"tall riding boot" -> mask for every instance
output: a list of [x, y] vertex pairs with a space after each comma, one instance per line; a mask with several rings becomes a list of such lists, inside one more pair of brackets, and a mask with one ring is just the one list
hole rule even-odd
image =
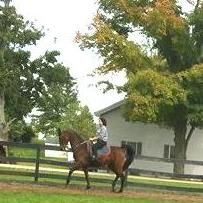
[[92, 160], [96, 160], [96, 150], [93, 146], [92, 153]]

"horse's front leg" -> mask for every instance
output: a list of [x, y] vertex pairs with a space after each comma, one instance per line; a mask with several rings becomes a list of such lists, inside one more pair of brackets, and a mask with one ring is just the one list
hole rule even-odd
[[70, 182], [70, 179], [72, 174], [74, 170], [70, 169], [69, 172], [68, 176], [67, 177], [66, 184], [67, 186]]
[[86, 189], [90, 189], [90, 185], [89, 178], [88, 169], [86, 168], [82, 171], [84, 171], [85, 177], [87, 184]]
[[75, 162], [69, 171], [69, 173], [67, 177], [66, 184], [67, 186], [70, 182], [70, 179], [72, 174], [75, 170], [79, 169], [80, 165], [80, 164]]

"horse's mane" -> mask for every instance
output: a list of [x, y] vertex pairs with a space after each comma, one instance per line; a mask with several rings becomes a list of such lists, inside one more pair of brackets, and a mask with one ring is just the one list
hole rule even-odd
[[84, 140], [79, 134], [79, 133], [72, 129], [66, 129], [63, 131], [75, 137], [77, 137], [77, 139], [81, 142], [85, 141]]

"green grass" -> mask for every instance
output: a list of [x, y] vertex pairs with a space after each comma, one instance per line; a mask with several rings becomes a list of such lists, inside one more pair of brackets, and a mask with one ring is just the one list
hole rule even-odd
[[[13, 147], [9, 147], [8, 153], [10, 157], [31, 158], [36, 158], [36, 149], [23, 148], [19, 147], [15, 147], [11, 146]], [[66, 161], [66, 159], [64, 158], [45, 157], [45, 153], [44, 150], [41, 150], [40, 155], [40, 159], [43, 159], [57, 161]], [[51, 166], [47, 164], [40, 164], [40, 166], [47, 167], [63, 169], [65, 169], [68, 167], [57, 165], [51, 165]], [[35, 164], [36, 163], [21, 162], [17, 162], [17, 164], [22, 165], [34, 166]]]
[[140, 184], [145, 184], [151, 186], [151, 185], [156, 186], [162, 186], [173, 187], [195, 189], [202, 189], [203, 191], [203, 183], [199, 182], [185, 181], [181, 181], [170, 179], [166, 180], [168, 179], [151, 178], [138, 177], [134, 176], [130, 176], [128, 180], [133, 183]]
[[56, 195], [57, 191], [53, 194], [41, 192], [19, 192], [11, 191], [13, 192], [5, 191], [1, 191], [0, 196], [0, 202], [3, 203], [55, 203], [90, 203], [94, 202], [101, 203], [149, 203], [177, 203], [177, 201], [166, 201], [160, 200], [140, 199], [124, 197], [120, 196], [118, 197], [104, 196], [97, 196], [89, 194], [85, 195], [75, 194], [57, 194]]
[[[24, 176], [18, 176], [4, 175], [0, 175], [0, 182], [6, 182], [11, 183], [9, 182], [25, 183], [34, 184], [34, 177]], [[65, 177], [64, 179], [43, 178], [39, 178], [38, 183], [44, 185], [52, 185], [65, 186], [66, 181]], [[70, 186], [77, 186], [81, 188], [82, 189], [86, 187], [86, 182], [84, 176], [82, 176], [80, 177], [83, 177], [82, 180], [75, 180], [75, 178], [73, 177], [78, 177], [81, 175], [74, 175], [71, 180]], [[92, 182], [90, 178], [91, 184], [91, 185], [93, 188], [96, 187], [104, 187], [108, 190], [110, 191], [111, 189], [111, 184], [105, 183], [96, 182]], [[1, 203], [1, 200], [0, 202]]]
[[[0, 179], [1, 179], [0, 183], [3, 182], [1, 183], [6, 182], [11, 183], [11, 182], [26, 183], [34, 183], [34, 179], [33, 177], [23, 176], [14, 176], [4, 175], [0, 175]], [[0, 202], [1, 203], [1, 199]]]
[[[32, 158], [36, 158], [36, 149], [23, 148], [17, 147], [9, 147], [9, 148], [8, 152], [9, 156], [20, 157]], [[41, 151], [41, 152], [40, 156], [43, 157], [44, 157], [44, 151]]]

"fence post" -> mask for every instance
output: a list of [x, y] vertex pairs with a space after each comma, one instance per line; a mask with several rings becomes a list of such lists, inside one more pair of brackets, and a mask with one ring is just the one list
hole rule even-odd
[[40, 154], [40, 146], [38, 146], [37, 148], [36, 157], [36, 161], [35, 172], [35, 176], [34, 179], [36, 183], [38, 181], [39, 173], [39, 168]]

